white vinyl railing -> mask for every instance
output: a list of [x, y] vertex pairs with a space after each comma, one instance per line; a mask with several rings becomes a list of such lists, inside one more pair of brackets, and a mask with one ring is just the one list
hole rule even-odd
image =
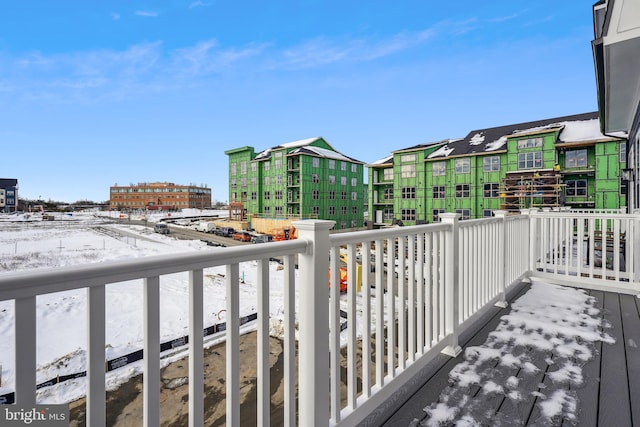
[[[144, 425], [160, 426], [160, 403], [159, 282], [162, 275], [189, 271], [190, 310], [189, 325], [189, 426], [204, 425], [203, 308], [203, 268], [225, 266], [227, 323], [226, 334], [226, 425], [240, 425], [239, 306], [239, 262], [258, 260], [257, 425], [268, 426], [270, 421], [269, 346], [269, 258], [283, 258], [285, 275], [284, 352], [284, 425], [345, 426], [361, 423], [441, 352], [454, 357], [461, 351], [457, 336], [491, 305], [505, 306], [506, 291], [511, 284], [530, 276], [577, 286], [591, 286], [626, 292], [638, 292], [638, 254], [633, 245], [640, 230], [640, 215], [558, 212], [524, 212], [519, 216], [496, 210], [495, 217], [461, 222], [458, 214], [442, 214], [440, 223], [365, 231], [330, 234], [334, 221], [310, 220], [293, 222], [298, 232], [298, 240], [229, 248], [217, 248], [197, 254], [181, 254], [47, 270], [0, 274], [0, 300], [15, 300], [16, 354], [15, 401], [23, 406], [36, 403], [36, 297], [42, 294], [80, 288], [88, 289], [87, 340], [88, 349], [87, 426], [104, 425], [106, 412], [105, 371], [105, 288], [113, 283], [136, 279], [144, 279]], [[341, 281], [346, 280], [346, 293], [340, 293]]]
[[531, 213], [530, 270], [532, 276], [569, 285], [627, 293], [639, 293], [640, 268], [637, 244], [640, 235], [640, 215], [593, 212], [576, 213], [572, 211], [564, 212], [535, 212]]

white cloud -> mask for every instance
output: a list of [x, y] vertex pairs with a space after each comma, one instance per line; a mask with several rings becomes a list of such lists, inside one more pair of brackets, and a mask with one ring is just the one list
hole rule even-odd
[[145, 17], [156, 17], [159, 15], [158, 12], [152, 11], [137, 11], [136, 10], [135, 15]]
[[198, 1], [200, 0], [192, 2], [189, 6], [189, 8], [204, 7], [210, 6], [214, 3], [210, 2], [208, 2]]

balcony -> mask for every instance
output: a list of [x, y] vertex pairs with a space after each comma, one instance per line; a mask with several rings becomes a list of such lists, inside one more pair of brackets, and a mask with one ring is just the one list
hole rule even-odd
[[[281, 414], [282, 424], [290, 426], [351, 426], [362, 422], [377, 426], [387, 421], [381, 407], [393, 412], [428, 379], [421, 374], [437, 360], [458, 357], [462, 340], [471, 329], [482, 327], [486, 311], [507, 306], [507, 295], [523, 282], [538, 281], [632, 296], [640, 291], [640, 256], [634, 243], [640, 232], [640, 216], [601, 211], [528, 211], [515, 216], [498, 210], [495, 217], [460, 222], [458, 214], [441, 214], [442, 222], [427, 225], [331, 234], [334, 221], [296, 220], [297, 240], [239, 247], [217, 248], [195, 253], [175, 254], [65, 268], [0, 274], [0, 300], [15, 300], [15, 355], [15, 402], [23, 406], [36, 404], [36, 299], [39, 295], [74, 289], [87, 289], [87, 426], [103, 426], [107, 417], [105, 375], [105, 289], [112, 284], [141, 278], [144, 284], [144, 333], [143, 384], [145, 425], [160, 426], [160, 337], [159, 285], [161, 276], [188, 271], [189, 301], [188, 354], [189, 426], [202, 426], [205, 422], [203, 291], [204, 268], [225, 266], [226, 306], [226, 426], [240, 426], [241, 389], [239, 288], [243, 285], [239, 263], [254, 262], [257, 266], [258, 296], [256, 322], [257, 328], [255, 425], [269, 425], [271, 417], [269, 343], [270, 320], [270, 259], [281, 258], [284, 273], [283, 370], [284, 407]], [[342, 269], [346, 270], [346, 294], [340, 294], [341, 276], [328, 273]], [[386, 274], [384, 265], [396, 265], [394, 274]]]

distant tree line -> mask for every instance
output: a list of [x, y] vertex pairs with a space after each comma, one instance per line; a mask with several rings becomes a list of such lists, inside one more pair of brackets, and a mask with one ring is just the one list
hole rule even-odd
[[60, 212], [71, 211], [90, 208], [108, 209], [109, 205], [109, 201], [96, 202], [88, 199], [79, 200], [72, 203], [57, 201], [50, 199], [46, 200], [36, 199], [20, 198], [18, 202], [18, 210], [24, 211], [26, 212], [40, 210], [40, 205], [46, 211], [56, 211]]

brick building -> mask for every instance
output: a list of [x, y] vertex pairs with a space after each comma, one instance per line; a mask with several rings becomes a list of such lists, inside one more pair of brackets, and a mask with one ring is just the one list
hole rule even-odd
[[110, 209], [125, 210], [139, 209], [158, 210], [171, 210], [187, 208], [194, 208], [201, 209], [211, 207], [211, 188], [188, 185], [181, 185], [165, 182], [155, 182], [153, 183], [139, 183], [134, 185], [122, 186], [117, 185], [110, 187]]

